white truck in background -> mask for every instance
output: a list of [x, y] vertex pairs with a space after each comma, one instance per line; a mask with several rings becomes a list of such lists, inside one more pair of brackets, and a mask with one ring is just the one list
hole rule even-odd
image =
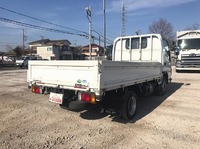
[[189, 30], [185, 31], [178, 31], [176, 34], [176, 43], [175, 54], [177, 55], [176, 66], [176, 72], [178, 72], [182, 70], [200, 70], [200, 30]]
[[60, 104], [61, 106], [66, 105], [73, 101], [87, 102], [88, 103], [95, 104], [99, 103], [102, 108], [112, 112], [113, 110], [120, 114], [125, 119], [132, 119], [136, 112], [138, 96], [147, 96], [152, 94], [163, 95], [166, 90], [166, 84], [171, 81], [171, 76], [170, 53], [167, 41], [158, 34], [147, 34], [145, 35], [140, 35], [120, 37], [114, 41], [112, 53], [112, 60], [81, 60], [71, 61], [73, 60], [65, 61], [29, 61], [27, 75], [27, 82], [33, 93], [45, 94], [49, 92], [49, 101]]

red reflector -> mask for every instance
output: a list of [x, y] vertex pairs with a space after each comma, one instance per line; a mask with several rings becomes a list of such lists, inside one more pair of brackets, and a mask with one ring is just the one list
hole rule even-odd
[[86, 102], [90, 102], [91, 98], [90, 99], [90, 94], [86, 94], [85, 102], [86, 100]]
[[35, 93], [40, 93], [40, 88], [38, 87], [35, 88]]
[[41, 88], [37, 86], [32, 86], [32, 91], [33, 93], [37, 93], [40, 94], [41, 92]]
[[86, 102], [90, 102], [91, 101], [90, 94], [84, 93], [82, 93], [81, 96], [81, 100]]
[[[88, 92], [83, 92], [82, 91], [81, 96], [78, 97], [80, 97], [79, 100], [90, 103], [95, 104], [96, 100], [96, 97], [94, 93]], [[81, 99], [80, 100], [80, 98], [81, 98]]]
[[83, 93], [81, 93], [81, 100], [85, 101], [83, 100], [85, 100], [85, 94]]

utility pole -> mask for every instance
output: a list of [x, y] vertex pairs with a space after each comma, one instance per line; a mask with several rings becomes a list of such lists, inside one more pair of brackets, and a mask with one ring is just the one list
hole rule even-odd
[[89, 57], [91, 61], [91, 50], [92, 52], [91, 47], [91, 41], [92, 37], [91, 39], [92, 33], [92, 21], [91, 10], [90, 6], [86, 8], [85, 9], [89, 23]]
[[23, 33], [23, 35], [22, 39], [23, 37], [22, 41], [23, 39], [22, 52], [24, 52], [25, 48], [25, 42], [26, 38], [25, 35], [25, 31], [26, 30], [22, 29]]
[[104, 24], [104, 56], [106, 52], [106, 0], [103, 0], [103, 12], [104, 16], [103, 14], [104, 18], [103, 16], [104, 20], [103, 18], [104, 22], [103, 20]]
[[99, 46], [101, 46], [101, 36], [99, 36]]

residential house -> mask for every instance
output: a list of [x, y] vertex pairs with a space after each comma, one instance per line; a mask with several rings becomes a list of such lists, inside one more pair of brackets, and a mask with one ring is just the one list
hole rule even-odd
[[[102, 56], [103, 54], [104, 48], [98, 45], [93, 43], [92, 45], [91, 43], [91, 58], [94, 59], [99, 56]], [[90, 56], [89, 45], [85, 45], [87, 46], [82, 47], [82, 55], [83, 53], [86, 57], [86, 59], [89, 59]]]
[[71, 43], [67, 40], [55, 40], [43, 39], [41, 40], [40, 40], [32, 42], [29, 43], [30, 48], [32, 51], [36, 51], [37, 55], [41, 56], [43, 58], [41, 59], [56, 60], [68, 60], [73, 58], [73, 55], [71, 50], [70, 49], [70, 45]]

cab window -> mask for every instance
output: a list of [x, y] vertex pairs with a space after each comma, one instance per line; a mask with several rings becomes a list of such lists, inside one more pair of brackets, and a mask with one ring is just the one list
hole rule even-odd
[[126, 40], [125, 44], [125, 48], [129, 50], [130, 48], [130, 39], [128, 38], [129, 39], [124, 39]]
[[142, 37], [141, 40], [141, 48], [143, 49], [147, 48], [147, 37]]
[[139, 49], [139, 38], [132, 38], [131, 41], [131, 49]]

